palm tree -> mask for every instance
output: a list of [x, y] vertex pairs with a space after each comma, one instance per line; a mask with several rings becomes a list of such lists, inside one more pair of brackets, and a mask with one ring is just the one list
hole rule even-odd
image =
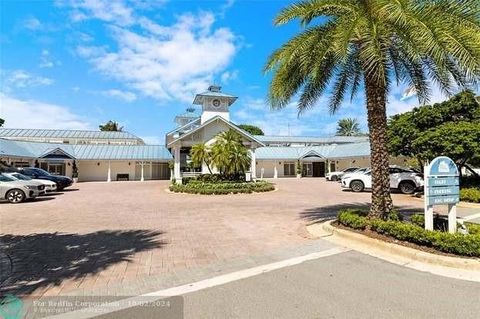
[[199, 144], [193, 145], [190, 151], [190, 154], [192, 162], [196, 167], [201, 167], [203, 163], [206, 165], [211, 175], [212, 173], [211, 169], [210, 167], [212, 159], [211, 158], [211, 153], [209, 148], [205, 143], [201, 143]]
[[358, 120], [353, 118], [344, 118], [346, 119], [341, 119], [338, 121], [337, 132], [336, 130], [336, 135], [341, 136], [354, 136], [361, 135], [361, 133], [359, 125]]
[[297, 18], [306, 29], [285, 44], [271, 55], [264, 70], [273, 72], [268, 98], [272, 108], [279, 109], [285, 107], [299, 92], [298, 108], [299, 114], [311, 108], [326, 91], [331, 91], [329, 107], [331, 113], [336, 113], [347, 93], [352, 100], [361, 87], [365, 92], [368, 124], [370, 139], [372, 175], [372, 201], [369, 217], [378, 217], [391, 211], [393, 207], [390, 194], [388, 166], [386, 105], [393, 81], [405, 83], [415, 89], [420, 103], [428, 102], [431, 91], [431, 83], [437, 84], [444, 93], [451, 95], [457, 86], [462, 88], [478, 84], [480, 72], [480, 0], [434, 0], [430, 1], [410, 0], [308, 0], [287, 6], [274, 20], [275, 25], [281, 25]]
[[121, 132], [123, 129], [124, 128], [118, 125], [120, 124], [114, 121], [110, 120], [108, 122], [103, 125], [99, 125], [100, 132], [101, 131], [117, 131]]
[[241, 136], [233, 130], [222, 132], [216, 136], [216, 140], [212, 147], [212, 161], [216, 168], [219, 170], [220, 174], [228, 175], [232, 175], [239, 177], [240, 173], [244, 172], [249, 168], [250, 162], [250, 156], [245, 146], [243, 145]]

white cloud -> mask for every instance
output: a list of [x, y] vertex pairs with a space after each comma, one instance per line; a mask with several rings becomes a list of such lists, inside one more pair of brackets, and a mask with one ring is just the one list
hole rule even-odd
[[227, 28], [213, 28], [215, 18], [213, 14], [208, 12], [202, 12], [196, 15], [192, 14], [184, 14], [178, 17], [176, 22], [172, 25], [167, 26], [158, 24], [144, 17], [138, 19], [141, 31], [110, 25], [118, 50], [110, 51], [103, 47], [79, 46], [76, 52], [81, 56], [87, 58], [95, 67], [99, 71], [110, 77], [118, 80], [148, 96], [161, 100], [174, 100], [191, 101], [194, 93], [204, 90], [212, 81], [214, 75], [223, 71], [228, 66], [236, 52], [235, 35]]
[[41, 53], [39, 67], [42, 68], [51, 68], [55, 66], [56, 65], [60, 65], [60, 62], [55, 60], [47, 49], [43, 49]]
[[44, 26], [42, 24], [37, 18], [33, 17], [29, 17], [25, 19], [22, 24], [24, 28], [34, 31], [39, 30]]
[[135, 94], [131, 92], [118, 90], [119, 89], [109, 89], [111, 90], [102, 91], [102, 94], [106, 96], [117, 98], [123, 100], [127, 102], [132, 102], [136, 100], [137, 98], [136, 94]]
[[23, 70], [15, 70], [13, 71], [3, 71], [1, 76], [3, 81], [3, 86], [1, 89], [5, 91], [10, 91], [15, 88], [23, 88], [39, 86], [47, 86], [53, 84], [55, 80], [40, 76], [34, 75]]
[[14, 128], [34, 128], [57, 129], [91, 129], [92, 125], [85, 118], [73, 113], [66, 107], [33, 100], [21, 100], [0, 92], [0, 117], [5, 119], [5, 127]]
[[228, 84], [230, 81], [235, 80], [238, 78], [239, 71], [237, 70], [233, 70], [235, 71], [228, 71], [224, 72], [221, 76], [221, 80], [223, 84]]
[[[405, 85], [393, 86], [390, 93], [388, 102], [387, 107], [387, 113], [389, 116], [392, 115], [406, 112], [411, 110], [415, 107], [419, 107], [419, 102], [415, 94], [407, 99], [403, 98], [406, 87]], [[449, 97], [445, 95], [441, 92], [439, 88], [434, 86], [431, 93], [429, 104], [441, 102], [447, 100]]]
[[72, 19], [77, 22], [94, 18], [120, 25], [130, 25], [135, 21], [134, 18], [132, 9], [127, 6], [124, 1], [118, 0], [72, 0], [67, 3], [73, 8]]

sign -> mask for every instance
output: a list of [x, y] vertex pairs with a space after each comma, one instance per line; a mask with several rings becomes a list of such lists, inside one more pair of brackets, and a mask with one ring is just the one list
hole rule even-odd
[[448, 157], [441, 156], [434, 159], [429, 165], [425, 167], [425, 183], [424, 187], [425, 207], [425, 229], [433, 230], [433, 205], [448, 205], [448, 218], [449, 232], [456, 233], [456, 205], [459, 201], [460, 196], [459, 183], [459, 173], [456, 164]]

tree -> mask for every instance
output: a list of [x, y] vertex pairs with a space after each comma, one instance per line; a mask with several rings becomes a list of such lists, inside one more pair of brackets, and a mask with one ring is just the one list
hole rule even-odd
[[250, 166], [250, 156], [246, 147], [243, 145], [241, 136], [233, 130], [222, 132], [216, 136], [216, 140], [212, 147], [212, 162], [222, 175], [232, 175], [238, 178], [241, 174], [248, 170]]
[[204, 164], [206, 165], [209, 171], [211, 175], [212, 173], [210, 166], [212, 162], [210, 149], [209, 148], [205, 143], [201, 143], [199, 144], [193, 145], [190, 151], [190, 154], [192, 162], [195, 167], [201, 167], [203, 163]]
[[480, 105], [471, 91], [466, 91], [458, 94], [446, 101], [432, 105], [427, 105], [415, 108], [411, 111], [392, 116], [388, 122], [389, 150], [394, 155], [401, 155], [416, 158], [421, 168], [423, 163], [441, 155], [448, 156], [458, 163], [460, 167], [469, 162], [473, 164], [480, 162]]
[[238, 127], [249, 133], [253, 135], [264, 135], [264, 134], [263, 130], [256, 126], [247, 124], [240, 124], [242, 125], [238, 125]]
[[357, 136], [362, 134], [360, 130], [360, 127], [357, 119], [351, 118], [344, 118], [346, 119], [341, 119], [338, 121], [336, 135], [341, 136]]
[[99, 125], [100, 132], [101, 131], [119, 131], [119, 132], [123, 130], [123, 127], [119, 126], [119, 125], [117, 122], [110, 120], [108, 122], [103, 125]]
[[2, 127], [5, 122], [5, 120], [1, 118], [0, 119], [0, 127]]
[[414, 88], [421, 105], [429, 100], [432, 83], [437, 84], [446, 94], [451, 94], [456, 84], [460, 87], [478, 83], [480, 72], [480, 23], [479, 14], [480, 4], [478, 0], [457, 1], [453, 0], [422, 1], [417, 0], [306, 0], [289, 6], [280, 12], [273, 23], [280, 26], [297, 18], [306, 29], [290, 40], [270, 56], [264, 69], [273, 73], [268, 96], [269, 103], [273, 109], [285, 108], [293, 97], [299, 97], [297, 107], [300, 114], [313, 107], [326, 91], [331, 91], [329, 107], [331, 113], [336, 113], [347, 93], [352, 100], [361, 87], [365, 92], [368, 125], [370, 140], [372, 175], [372, 200], [369, 217], [379, 217], [393, 209], [390, 193], [386, 106], [393, 82], [402, 82]]

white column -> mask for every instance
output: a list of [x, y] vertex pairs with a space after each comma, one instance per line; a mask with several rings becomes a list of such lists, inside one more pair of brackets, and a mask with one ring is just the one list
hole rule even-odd
[[328, 159], [326, 160], [327, 172], [330, 173], [331, 173], [330, 161]]
[[252, 180], [255, 180], [256, 178], [256, 157], [255, 150], [254, 148], [250, 150], [251, 156], [251, 166], [250, 168], [251, 172], [251, 176]]
[[107, 182], [111, 182], [111, 164], [109, 160], [108, 163], [108, 167], [107, 178]]
[[181, 180], [180, 163], [181, 156], [180, 153], [180, 147], [176, 147], [175, 149], [174, 147], [174, 177], [176, 181], [176, 182], [181, 184]]
[[275, 162], [274, 167], [274, 174], [273, 178], [277, 179], [278, 177], [277, 162]]
[[144, 180], [144, 162], [141, 162], [141, 176], [140, 181], [143, 182]]
[[456, 206], [455, 204], [449, 204], [448, 207], [448, 225], [449, 233], [456, 233], [457, 229]]
[[[428, 182], [429, 180], [427, 176], [425, 176], [424, 183], [424, 215], [425, 229], [428, 230], [433, 230], [433, 206], [429, 205], [428, 204], [429, 199], [427, 198], [429, 197], [428, 190]], [[424, 172], [427, 172], [427, 167], [425, 167]]]

